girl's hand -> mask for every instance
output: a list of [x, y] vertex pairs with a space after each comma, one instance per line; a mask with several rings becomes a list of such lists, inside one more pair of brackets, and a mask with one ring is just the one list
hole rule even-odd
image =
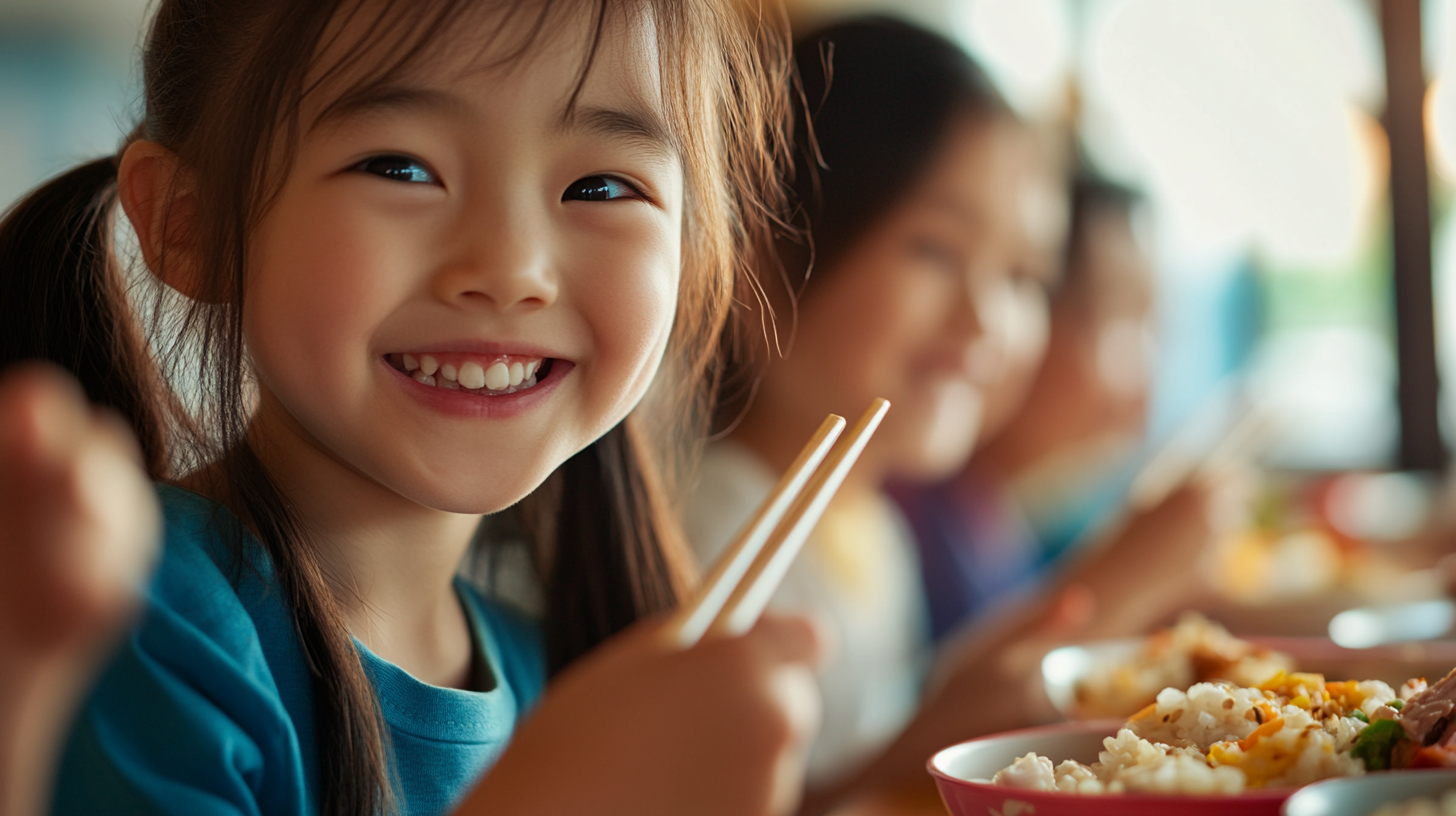
[[28, 365], [13, 369], [0, 378], [0, 543], [0, 654], [9, 659], [38, 659], [92, 640], [104, 630], [110, 630], [134, 599], [150, 566], [159, 528], [158, 503], [140, 464], [140, 452], [125, 425], [113, 415], [92, 410], [76, 383], [53, 369]]
[[159, 523], [158, 503], [141, 468], [135, 443], [119, 419], [91, 410], [76, 383], [51, 368], [29, 365], [8, 370], [0, 380], [0, 815], [25, 816], [41, 813], [61, 733], [98, 660], [104, 643], [126, 620], [155, 549]]
[[818, 719], [818, 695], [811, 669], [821, 649], [812, 627], [804, 620], [767, 617], [742, 637], [710, 637], [688, 651], [665, 649], [660, 618], [640, 623], [567, 670], [549, 687], [540, 707], [525, 723], [500, 761], [456, 813], [463, 814], [592, 814], [596, 816], [756, 816], [792, 812], [800, 798], [806, 749]]
[[1183, 609], [1208, 601], [1212, 596], [1208, 561], [1217, 543], [1247, 521], [1249, 486], [1253, 478], [1248, 470], [1239, 468], [1197, 479], [1175, 490], [1157, 504], [1131, 515], [1071, 577], [1091, 589], [1097, 603], [1089, 630], [1080, 633], [1082, 637], [1122, 637], [1139, 634]]

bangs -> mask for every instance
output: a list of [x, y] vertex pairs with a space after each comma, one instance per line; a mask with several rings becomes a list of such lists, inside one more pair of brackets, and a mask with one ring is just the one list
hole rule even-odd
[[[481, 72], [508, 72], [524, 69], [533, 54], [550, 47], [581, 47], [580, 66], [561, 116], [570, 117], [593, 67], [605, 32], [614, 24], [626, 30], [651, 28], [655, 53], [664, 51], [664, 28], [646, 0], [508, 0], [486, 4], [475, 0], [347, 0], [337, 11], [318, 45], [299, 96], [300, 105], [312, 114], [299, 132], [295, 123], [280, 123], [293, 133], [304, 132], [340, 111], [359, 107], [390, 93], [391, 88], [431, 77], [457, 78]], [[670, 116], [668, 136], [680, 157], [684, 146], [681, 137], [687, 123]], [[658, 65], [659, 83], [670, 81]], [[666, 109], [665, 99], [649, 100]]]

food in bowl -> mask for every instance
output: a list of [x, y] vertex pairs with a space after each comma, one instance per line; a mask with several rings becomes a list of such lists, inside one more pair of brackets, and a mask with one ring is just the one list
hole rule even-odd
[[1077, 718], [1126, 717], [1152, 704], [1160, 691], [1166, 688], [1188, 688], [1197, 683], [1227, 681], [1239, 686], [1254, 686], [1281, 672], [1294, 671], [1296, 661], [1290, 656], [1235, 637], [1222, 626], [1196, 613], [1185, 613], [1173, 627], [1159, 631], [1148, 637], [1130, 658], [1093, 665], [1073, 686], [1074, 710]]
[[[1294, 787], [1325, 778], [1363, 773], [1366, 769], [1383, 769], [1403, 760], [1396, 747], [1405, 734], [1397, 719], [1403, 703], [1393, 688], [1379, 680], [1328, 682], [1319, 674], [1281, 672], [1254, 687], [1224, 682], [1195, 683], [1185, 691], [1167, 687], [1157, 695], [1156, 701], [1128, 719], [1114, 736], [1105, 739], [1097, 761], [1088, 765], [1070, 759], [1054, 765], [1051, 759], [1029, 752], [993, 776], [993, 784], [1031, 790], [1093, 794], [1140, 793], [1236, 794], [1248, 789]], [[1419, 708], [1417, 693], [1409, 703]]]
[[1123, 723], [1119, 720], [1063, 723], [1018, 730], [973, 739], [945, 748], [931, 757], [926, 766], [936, 783], [948, 811], [954, 816], [987, 816], [991, 814], [1015, 814], [1043, 816], [1225, 816], [1281, 816], [1281, 807], [1295, 789], [1252, 789], [1237, 796], [1142, 793], [1133, 793], [1110, 796], [1088, 796], [1051, 791], [1036, 791], [991, 784], [993, 774], [1030, 750], [1046, 756], [1077, 759], [1089, 764], [1095, 762], [1106, 738], [1114, 735]]

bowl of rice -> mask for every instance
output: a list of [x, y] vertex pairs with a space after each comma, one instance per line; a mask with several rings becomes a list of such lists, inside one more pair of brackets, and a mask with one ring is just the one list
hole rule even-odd
[[1305, 787], [1291, 796], [1284, 806], [1283, 816], [1456, 816], [1456, 770], [1412, 770], [1328, 780]]
[[1154, 702], [1125, 721], [1105, 720], [1018, 731], [965, 742], [937, 753], [928, 764], [947, 806], [955, 816], [1090, 814], [1212, 814], [1233, 812], [1274, 816], [1294, 789], [1322, 779], [1363, 774], [1371, 755], [1389, 763], [1392, 726], [1373, 729], [1366, 737], [1381, 737], [1378, 746], [1362, 745], [1362, 735], [1374, 718], [1393, 715], [1402, 704], [1392, 687], [1379, 680], [1328, 682], [1319, 674], [1279, 672], [1260, 685], [1244, 687], [1228, 682], [1196, 683], [1186, 689], [1164, 688]]
[[1182, 794], [1147, 792], [1128, 792], [1114, 796], [1096, 796], [1069, 792], [1008, 787], [991, 781], [997, 773], [1029, 753], [1068, 758], [1090, 766], [1097, 762], [1105, 742], [1115, 738], [1122, 722], [1106, 719], [1033, 728], [972, 740], [940, 751], [927, 764], [947, 808], [953, 816], [1158, 816], [1175, 813], [1181, 816], [1219, 816], [1233, 812], [1255, 816], [1277, 816], [1290, 790], [1256, 790], [1233, 797], [1225, 794]]
[[1063, 647], [1050, 652], [1042, 659], [1042, 682], [1052, 706], [1060, 715], [1073, 719], [1123, 718], [1145, 708], [1163, 688], [1187, 688], [1198, 682], [1227, 681], [1243, 686], [1256, 684], [1281, 671], [1293, 670], [1297, 662], [1291, 655], [1234, 636], [1222, 626], [1196, 613], [1185, 613], [1174, 626], [1141, 638], [1113, 640]]

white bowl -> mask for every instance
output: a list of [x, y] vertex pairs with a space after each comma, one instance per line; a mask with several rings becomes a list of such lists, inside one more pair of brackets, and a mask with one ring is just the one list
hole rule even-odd
[[1416, 797], [1435, 797], [1448, 790], [1456, 789], [1456, 770], [1433, 769], [1428, 770], [1397, 771], [1374, 773], [1363, 776], [1326, 780], [1302, 788], [1285, 802], [1282, 812], [1283, 816], [1369, 816], [1380, 804], [1397, 803]]
[[[1432, 641], [1354, 649], [1339, 646], [1327, 638], [1309, 637], [1249, 637], [1251, 643], [1291, 655], [1300, 671], [1323, 673], [1329, 680], [1383, 680], [1395, 688], [1411, 677], [1425, 677], [1434, 682], [1456, 666], [1456, 641]], [[1145, 643], [1146, 638], [1097, 641], [1055, 649], [1045, 655], [1042, 662], [1042, 681], [1048, 699], [1057, 712], [1067, 718], [1079, 718], [1075, 696], [1075, 686], [1097, 666], [1131, 660]]]

